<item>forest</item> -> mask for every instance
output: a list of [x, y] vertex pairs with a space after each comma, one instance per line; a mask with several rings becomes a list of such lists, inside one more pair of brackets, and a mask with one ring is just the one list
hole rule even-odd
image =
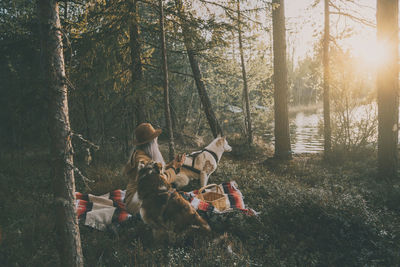
[[[396, 0], [16, 0], [1, 0], [0, 8], [0, 266], [375, 266], [400, 266], [400, 183], [398, 158], [399, 140], [399, 6]], [[143, 213], [128, 214], [122, 196], [128, 195], [130, 176], [126, 169], [135, 154], [146, 143], [138, 129], [148, 122], [155, 128], [152, 139], [162, 153], [164, 171], [182, 172], [184, 161], [191, 157], [195, 168], [194, 151], [207, 152], [214, 167], [207, 184], [232, 185], [244, 206], [232, 207], [225, 212], [202, 210], [185, 197], [203, 187], [201, 176], [180, 187], [168, 180], [168, 197], [175, 193], [212, 229], [207, 235], [197, 229], [190, 235], [177, 235], [166, 242], [159, 242], [154, 232], [155, 225], [147, 222]], [[96, 204], [82, 206], [88, 199], [106, 194], [115, 211], [102, 229], [86, 223]], [[218, 140], [225, 140], [224, 152], [217, 153], [206, 150]], [[143, 206], [141, 181], [138, 177], [140, 202]], [[231, 194], [225, 191], [225, 199], [232, 204]]]

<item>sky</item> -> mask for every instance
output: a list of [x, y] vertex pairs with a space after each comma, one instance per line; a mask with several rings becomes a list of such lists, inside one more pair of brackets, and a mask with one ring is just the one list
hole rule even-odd
[[[294, 53], [293, 59], [295, 63], [304, 58], [307, 54], [312, 55], [315, 45], [322, 37], [324, 18], [324, 7], [323, 0], [319, 0], [318, 4], [312, 6], [317, 0], [285, 0], [285, 8], [286, 26], [287, 32], [286, 36], [287, 40], [287, 52], [290, 57]], [[371, 51], [376, 51], [379, 47], [376, 42], [376, 29], [351, 20], [348, 17], [331, 14], [330, 19], [331, 34], [335, 39], [337, 44], [344, 50], [350, 50], [355, 57], [367, 59], [371, 59]], [[342, 11], [347, 12], [354, 16], [363, 18], [375, 24], [376, 16], [376, 0], [330, 0], [336, 5], [340, 7]], [[203, 8], [199, 8], [200, 4], [193, 4], [194, 8], [199, 16], [205, 18], [212, 14], [221, 14], [224, 12], [216, 6], [212, 6], [212, 9]], [[266, 16], [261, 13], [257, 20], [261, 22], [266, 26], [271, 27], [270, 22], [271, 18]], [[351, 35], [342, 39], [337, 38], [338, 34], [342, 33], [344, 29], [352, 29]], [[270, 36], [266, 35], [259, 35], [259, 41], [271, 44]], [[255, 2], [247, 0], [247, 8], [253, 8], [259, 4], [259, 1]], [[224, 0], [209, 0], [209, 2], [214, 2], [218, 3]], [[331, 12], [336, 10], [331, 7]], [[351, 4], [351, 2], [357, 2], [357, 4]], [[374, 57], [378, 57], [377, 53]], [[373, 63], [373, 61], [366, 63]]]
[[[289, 43], [292, 38], [295, 48], [295, 58], [302, 58], [308, 53], [312, 53], [313, 45], [316, 41], [317, 37], [312, 35], [323, 31], [323, 20], [324, 22], [323, 12], [324, 8], [323, 1], [314, 7], [310, 7], [316, 0], [285, 0], [285, 11]], [[331, 20], [331, 34], [334, 36], [347, 26], [353, 28], [353, 35], [338, 43], [344, 48], [352, 50], [353, 54], [360, 57], [366, 57], [371, 52], [371, 48], [376, 40], [376, 30], [372, 28], [353, 21], [351, 19], [332, 14], [330, 18]], [[349, 6], [353, 11], [350, 13], [358, 12], [358, 15], [375, 22], [375, 16], [376, 0], [358, 0], [357, 2], [361, 3], [362, 7], [354, 5]], [[340, 1], [333, 0], [334, 4]]]

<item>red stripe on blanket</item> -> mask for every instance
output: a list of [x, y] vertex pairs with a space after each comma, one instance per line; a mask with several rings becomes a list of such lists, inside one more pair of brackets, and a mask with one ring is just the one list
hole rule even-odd
[[204, 201], [199, 200], [201, 201], [200, 202], [198, 206], [198, 210], [207, 211], [212, 211], [214, 210], [214, 206], [213, 206], [210, 204]]
[[233, 184], [235, 182], [227, 182], [222, 184], [224, 191], [224, 193], [228, 195], [228, 198], [230, 202], [230, 205], [232, 208], [245, 209], [244, 203], [243, 201], [243, 197], [241, 193]]
[[126, 220], [131, 216], [132, 216], [132, 215], [128, 213], [128, 212], [124, 210], [125, 211], [121, 211], [118, 217], [118, 222], [120, 223]]
[[78, 199], [77, 202], [77, 214], [78, 218], [80, 218], [88, 212], [89, 202], [81, 199]]
[[125, 196], [124, 191], [120, 190], [115, 190], [110, 192], [110, 196], [109, 198], [115, 201], [119, 202], [123, 202], [123, 200]]

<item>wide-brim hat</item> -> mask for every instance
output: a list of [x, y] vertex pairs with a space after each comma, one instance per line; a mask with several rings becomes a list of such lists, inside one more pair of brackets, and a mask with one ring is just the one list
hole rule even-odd
[[157, 137], [162, 133], [162, 129], [154, 129], [152, 125], [149, 123], [141, 123], [135, 130], [135, 135], [136, 139], [133, 141], [133, 145], [140, 145], [145, 144], [151, 141]]

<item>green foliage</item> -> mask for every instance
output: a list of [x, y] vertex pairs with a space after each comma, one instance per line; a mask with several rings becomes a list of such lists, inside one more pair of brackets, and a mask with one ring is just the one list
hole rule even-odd
[[[158, 2], [154, 1], [146, 2], [138, 1], [136, 14], [133, 10], [132, 1], [60, 1], [60, 14], [63, 31], [64, 52], [69, 89], [70, 119], [73, 131], [81, 133], [87, 138], [101, 145], [104, 151], [116, 147], [128, 153], [137, 119], [137, 101], [140, 100], [147, 120], [160, 127], [164, 127], [161, 62], [159, 45]], [[3, 23], [1, 27], [1, 75], [2, 79], [1, 102], [5, 112], [0, 115], [2, 143], [7, 144], [11, 147], [28, 145], [32, 143], [47, 144], [47, 101], [45, 88], [41, 81], [40, 34], [38, 30], [35, 2], [17, 1], [3, 1], [1, 5], [2, 11], [0, 18]], [[186, 22], [190, 27], [189, 36], [193, 41], [214, 110], [225, 131], [231, 136], [243, 134], [243, 114], [235, 114], [226, 109], [228, 105], [242, 107], [242, 82], [236, 30], [236, 2], [223, 4], [201, 3], [204, 8], [219, 10], [208, 14], [196, 14], [196, 7], [188, 5]], [[166, 26], [172, 118], [175, 132], [191, 136], [209, 134], [209, 128], [201, 107], [183, 42], [182, 30], [177, 17], [174, 1], [166, 1]], [[247, 4], [250, 8], [243, 12], [242, 22], [245, 56], [247, 65], [251, 107], [256, 132], [262, 134], [272, 114], [271, 65], [268, 45], [254, 40], [265, 33], [262, 24], [255, 19], [264, 9], [264, 3], [243, 3], [244, 8]], [[132, 83], [132, 68], [130, 30], [134, 24], [139, 27], [139, 42], [144, 75], [143, 81]], [[257, 52], [252, 51], [252, 47], [257, 47]]]
[[289, 76], [291, 92], [291, 103], [294, 105], [311, 105], [317, 103], [321, 99], [320, 95], [320, 91], [322, 86], [322, 73], [320, 61], [318, 57], [307, 56], [307, 57], [300, 61], [297, 66], [293, 73], [289, 71]]

